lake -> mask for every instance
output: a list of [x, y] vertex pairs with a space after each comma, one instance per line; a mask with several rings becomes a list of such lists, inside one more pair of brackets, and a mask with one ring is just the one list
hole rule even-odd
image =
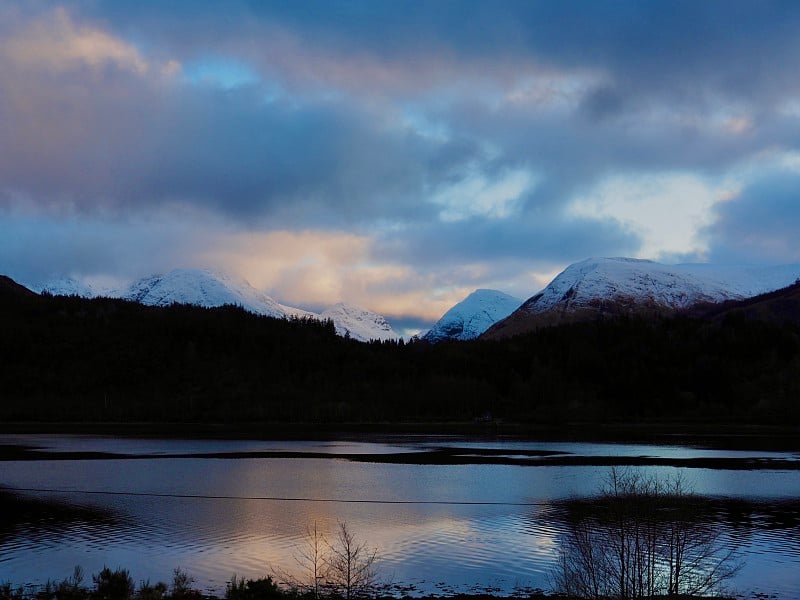
[[140, 439], [87, 436], [0, 435], [0, 449], [8, 450], [0, 464], [0, 488], [4, 509], [0, 524], [0, 581], [38, 585], [48, 578], [65, 579], [78, 564], [90, 575], [105, 566], [128, 568], [135, 581], [169, 581], [176, 566], [188, 571], [200, 589], [221, 593], [233, 574], [247, 577], [296, 572], [307, 528], [315, 525], [330, 536], [340, 521], [378, 553], [380, 579], [410, 588], [411, 594], [548, 589], [564, 525], [552, 515], [554, 502], [594, 495], [608, 476], [611, 463], [663, 478], [680, 472], [693, 491], [720, 505], [721, 542], [735, 549], [745, 565], [730, 585], [741, 594], [765, 593], [800, 599], [800, 454], [793, 452], [731, 450], [682, 444], [659, 445], [394, 436], [328, 441], [281, 441]]

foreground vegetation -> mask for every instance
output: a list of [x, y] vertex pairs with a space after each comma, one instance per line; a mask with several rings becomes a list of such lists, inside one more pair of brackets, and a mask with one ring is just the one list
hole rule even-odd
[[187, 306], [153, 308], [119, 300], [3, 294], [0, 289], [0, 359], [1, 421], [255, 423], [378, 423], [495, 420], [554, 425], [567, 422], [676, 421], [800, 424], [800, 326], [733, 316], [712, 320], [683, 317], [609, 320], [560, 326], [504, 340], [437, 344], [392, 342], [364, 344], [336, 336], [331, 322], [274, 319], [252, 315], [234, 307], [209, 309]]
[[[15, 587], [8, 583], [0, 583], [0, 600], [220, 600], [217, 596], [205, 594], [192, 586], [193, 581], [186, 573], [177, 569], [172, 584], [141, 582], [137, 587], [127, 570], [120, 568], [113, 570], [106, 568], [92, 577], [92, 585], [85, 584], [83, 571], [76, 567], [73, 575], [59, 582], [49, 582], [42, 586]], [[254, 579], [244, 579], [234, 578], [227, 586], [224, 596], [224, 600], [318, 600], [321, 596], [314, 596], [311, 592], [279, 586], [271, 576]], [[461, 594], [447, 597], [451, 600], [518, 600], [522, 598], [541, 599], [579, 600], [579, 597], [561, 593], [547, 594], [540, 590], [524, 594], [508, 597], [484, 594]], [[361, 595], [357, 597], [390, 600], [396, 597], [375, 593]], [[680, 599], [705, 598], [728, 599], [728, 596], [693, 596], [681, 595]], [[342, 600], [342, 595], [325, 595], [329, 600]], [[422, 596], [419, 600], [433, 600], [439, 596]]]

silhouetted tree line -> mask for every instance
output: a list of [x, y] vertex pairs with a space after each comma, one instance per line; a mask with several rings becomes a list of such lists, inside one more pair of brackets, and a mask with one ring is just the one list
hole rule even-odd
[[358, 342], [336, 336], [332, 322], [299, 319], [283, 320], [253, 315], [234, 307], [207, 309], [183, 305], [155, 308], [119, 300], [0, 294], [0, 419], [61, 421], [318, 422], [470, 421], [486, 415], [511, 421], [547, 423], [649, 419], [703, 419], [791, 423], [800, 423], [800, 326], [759, 321], [734, 315], [710, 320], [685, 317], [646, 319], [625, 318], [559, 326], [504, 340], [445, 343]]

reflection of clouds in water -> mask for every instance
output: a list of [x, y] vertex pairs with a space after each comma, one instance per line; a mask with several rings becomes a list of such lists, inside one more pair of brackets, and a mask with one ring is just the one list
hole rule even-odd
[[[60, 495], [67, 501], [109, 508], [124, 518], [124, 527], [73, 527], [42, 540], [18, 534], [12, 541], [13, 549], [0, 564], [0, 577], [27, 582], [38, 576], [63, 578], [79, 563], [91, 574], [108, 562], [130, 569], [134, 579], [169, 579], [173, 568], [180, 565], [197, 578], [198, 585], [222, 591], [233, 573], [249, 577], [264, 576], [272, 568], [296, 570], [295, 555], [304, 542], [305, 529], [316, 521], [330, 538], [338, 520], [346, 521], [359, 538], [382, 554], [381, 574], [399, 583], [444, 582], [461, 587], [503, 579], [507, 591], [516, 584], [548, 587], [548, 572], [557, 553], [560, 526], [547, 516], [547, 506], [355, 503], [260, 500], [251, 497], [316, 498], [366, 500], [536, 503], [595, 493], [609, 471], [601, 467], [526, 467], [502, 465], [412, 465], [363, 463], [326, 459], [144, 459], [132, 460], [4, 462], [1, 485], [248, 497], [252, 498], [173, 498], [134, 496]], [[683, 470], [690, 484], [698, 493], [747, 497], [800, 496], [800, 472]], [[368, 451], [367, 442], [298, 442], [111, 440], [110, 444], [133, 451], [189, 451], [251, 448]], [[773, 561], [774, 581], [783, 582], [799, 560], [784, 551], [798, 528], [770, 529], [758, 525], [740, 540], [756, 565]], [[537, 446], [581, 453], [604, 452], [660, 454], [662, 447], [544, 443]], [[69, 439], [63, 444], [103, 450], [102, 438]], [[663, 477], [679, 471], [673, 467], [639, 468], [642, 473]], [[53, 565], [49, 573], [34, 572], [37, 564]], [[518, 449], [520, 445], [491, 443], [491, 447]], [[800, 583], [779, 585], [796, 592]], [[406, 442], [405, 449], [421, 449], [422, 445]], [[525, 444], [521, 447], [536, 450], [537, 443]], [[380, 444], [374, 448], [384, 451], [392, 445]]]
[[728, 495], [749, 498], [800, 498], [800, 472], [796, 471], [785, 472], [764, 470], [754, 471], [738, 470], [689, 469], [693, 491], [699, 494], [718, 495]]

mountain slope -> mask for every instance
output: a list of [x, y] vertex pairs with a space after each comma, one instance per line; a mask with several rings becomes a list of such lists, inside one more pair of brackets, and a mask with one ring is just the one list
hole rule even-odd
[[625, 258], [592, 258], [569, 266], [543, 290], [529, 299], [506, 319], [497, 323], [486, 332], [487, 339], [513, 335], [545, 326], [618, 315], [642, 315], [667, 314], [696, 305], [743, 299], [784, 287], [793, 283], [800, 277], [800, 265], [767, 266], [723, 266], [704, 264], [665, 265], [651, 261]]
[[[227, 305], [235, 305], [255, 314], [281, 318], [332, 319], [339, 335], [349, 334], [351, 338], [361, 341], [396, 339], [400, 337], [381, 316], [361, 308], [339, 304], [320, 314], [281, 304], [251, 286], [247, 281], [213, 271], [200, 269], [175, 269], [165, 274], [155, 275], [140, 279], [121, 290], [110, 291], [104, 295], [128, 300], [151, 306], [168, 306], [174, 304], [187, 304], [209, 308]], [[26, 288], [37, 293], [45, 292], [54, 295], [92, 297], [97, 295], [91, 287], [71, 278], [53, 279], [41, 285], [30, 285]]]
[[35, 293], [24, 286], [18, 283], [9, 277], [4, 275], [0, 275], [0, 299], [5, 300], [7, 299], [12, 300], [28, 298], [35, 296]]
[[498, 321], [505, 318], [520, 306], [522, 300], [496, 290], [478, 289], [448, 310], [422, 338], [432, 343], [448, 340], [468, 340], [476, 338]]
[[28, 289], [40, 294], [49, 294], [55, 296], [78, 296], [86, 298], [90, 298], [96, 295], [95, 290], [89, 285], [70, 277], [60, 277], [62, 278], [53, 279], [39, 284], [27, 285]]
[[338, 335], [347, 336], [353, 339], [364, 342], [372, 340], [392, 340], [400, 337], [392, 328], [383, 316], [362, 308], [342, 303], [338, 303], [322, 312], [320, 316], [323, 319], [331, 319], [334, 323]]
[[288, 312], [272, 298], [263, 294], [242, 280], [236, 280], [229, 276], [205, 270], [187, 269], [176, 269], [166, 274], [147, 277], [136, 281], [120, 294], [122, 298], [153, 306], [167, 306], [175, 303], [211, 307], [227, 305], [236, 305], [256, 314], [281, 318], [287, 316]]
[[178, 269], [166, 274], [141, 279], [130, 286], [122, 297], [148, 305], [163, 306], [175, 303], [190, 304], [207, 307], [221, 306], [227, 304], [237, 305], [253, 313], [280, 318], [332, 319], [339, 335], [349, 334], [352, 339], [361, 341], [395, 339], [399, 337], [382, 316], [364, 309], [343, 304], [338, 304], [319, 314], [280, 304], [270, 297], [261, 293], [244, 280], [238, 280], [229, 276], [204, 270]]
[[800, 281], [787, 287], [743, 300], [730, 300], [722, 303], [710, 305], [699, 305], [688, 311], [688, 315], [697, 318], [719, 321], [729, 318], [741, 317], [748, 320], [754, 320], [778, 324], [789, 323], [800, 324]]

